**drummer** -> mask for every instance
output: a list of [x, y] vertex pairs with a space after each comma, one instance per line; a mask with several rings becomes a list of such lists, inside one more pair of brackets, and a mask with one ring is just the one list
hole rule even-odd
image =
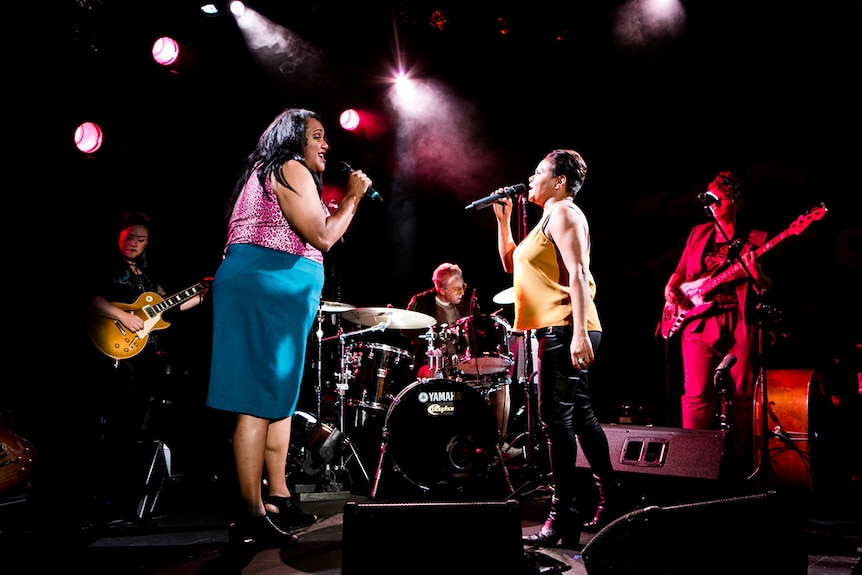
[[[403, 330], [403, 334], [410, 342], [415, 364], [415, 378], [434, 378], [439, 370], [443, 378], [452, 379], [457, 378], [457, 372], [450, 359], [456, 354], [455, 343], [447, 334], [447, 327], [452, 327], [459, 319], [472, 315], [470, 298], [464, 298], [467, 287], [462, 270], [456, 263], [443, 262], [435, 269], [432, 275], [434, 287], [414, 295], [407, 305], [407, 309], [434, 317], [437, 321], [436, 325], [429, 330]], [[498, 438], [504, 438], [507, 432], [510, 404], [509, 385], [503, 385], [489, 393], [489, 403], [497, 420]]]

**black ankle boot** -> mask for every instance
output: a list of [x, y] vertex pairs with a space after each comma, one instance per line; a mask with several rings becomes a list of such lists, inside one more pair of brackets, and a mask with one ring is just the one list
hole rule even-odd
[[614, 479], [605, 480], [594, 474], [593, 475], [598, 492], [598, 502], [596, 510], [592, 519], [584, 522], [582, 526], [583, 530], [589, 532], [595, 532], [601, 529], [621, 515], [621, 506], [619, 500], [619, 483]]
[[550, 512], [542, 528], [534, 534], [522, 538], [523, 542], [531, 545], [551, 547], [557, 546], [568, 549], [580, 548], [581, 524], [573, 500], [566, 503], [552, 496]]
[[263, 503], [273, 505], [278, 508], [278, 513], [272, 513], [268, 512], [269, 517], [282, 529], [287, 530], [302, 528], [312, 524], [317, 520], [317, 516], [313, 514], [302, 511], [295, 497], [266, 496]]
[[260, 548], [279, 548], [297, 541], [296, 537], [276, 526], [268, 516], [242, 516], [229, 526], [229, 540], [231, 544], [247, 547], [253, 546]]

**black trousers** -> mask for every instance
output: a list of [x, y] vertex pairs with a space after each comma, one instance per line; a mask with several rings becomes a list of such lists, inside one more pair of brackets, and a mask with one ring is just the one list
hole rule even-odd
[[[569, 350], [572, 334], [572, 327], [564, 326], [537, 329], [539, 366], [537, 395], [539, 418], [548, 442], [549, 458], [554, 484], [555, 496], [572, 504], [576, 501], [576, 462], [579, 437], [584, 454], [596, 476], [609, 478], [613, 473], [607, 438], [593, 410], [590, 394], [588, 369], [575, 370], [572, 364]], [[601, 340], [601, 332], [591, 331], [589, 335], [595, 353]]]

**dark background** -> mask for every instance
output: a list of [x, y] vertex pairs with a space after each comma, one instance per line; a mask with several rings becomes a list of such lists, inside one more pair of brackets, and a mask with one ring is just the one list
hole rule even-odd
[[[155, 221], [149, 250], [175, 292], [215, 273], [224, 243], [223, 207], [243, 159], [269, 121], [287, 106], [309, 107], [324, 115], [333, 147], [329, 160], [343, 159], [370, 175], [385, 201], [364, 201], [346, 238], [326, 255], [327, 279], [323, 298], [355, 305], [404, 307], [412, 294], [430, 287], [432, 270], [443, 260], [460, 264], [484, 314], [512, 306], [495, 306], [492, 297], [512, 284], [499, 265], [492, 211], [467, 212], [463, 207], [500, 187], [526, 181], [543, 155], [554, 147], [576, 147], [589, 163], [589, 174], [578, 200], [591, 220], [593, 265], [605, 335], [593, 375], [601, 418], [613, 420], [622, 405], [632, 405], [653, 423], [676, 425], [680, 386], [675, 345], [654, 337], [663, 304], [662, 290], [691, 226], [706, 219], [697, 196], [720, 170], [731, 170], [746, 182], [743, 221], [777, 234], [815, 207], [826, 205], [828, 214], [768, 253], [762, 262], [777, 284], [768, 301], [780, 311], [781, 326], [767, 336], [766, 362], [769, 369], [840, 369], [855, 375], [860, 337], [859, 103], [860, 3], [851, 0], [820, 2], [723, 0], [681, 3], [686, 14], [669, 35], [651, 35], [636, 26], [642, 41], [629, 42], [617, 25], [632, 4], [617, 2], [580, 2], [484, 7], [480, 2], [249, 2], [262, 16], [300, 35], [315, 57], [302, 61], [284, 60], [277, 74], [254, 59], [232, 17], [202, 18], [195, 2], [159, 0], [138, 5], [119, 0], [38, 3], [20, 29], [38, 51], [27, 57], [11, 90], [10, 121], [28, 129], [35, 141], [12, 151], [22, 162], [11, 169], [21, 179], [7, 220], [27, 234], [8, 245], [28, 293], [41, 297], [15, 306], [23, 330], [6, 348], [17, 364], [36, 367], [32, 382], [9, 386], [26, 430], [33, 402], [55, 395], [75, 399], [69, 381], [87, 382], [75, 359], [88, 344], [82, 325], [87, 302], [77, 296], [81, 270], [92, 250], [114, 244], [120, 214], [144, 209]], [[385, 103], [388, 86], [381, 80], [398, 58], [448, 93], [447, 106], [427, 109], [427, 123], [407, 140], [396, 135], [397, 121]], [[167, 314], [172, 325], [163, 338], [195, 399], [204, 397], [208, 367], [210, 307]], [[151, 62], [148, 48], [160, 34], [173, 34], [190, 56], [169, 70]], [[336, 123], [344, 107], [374, 110], [383, 126], [378, 133], [344, 133]], [[86, 119], [100, 122], [107, 132], [104, 147], [90, 157], [73, 146], [74, 127]], [[449, 22], [442, 31], [429, 24], [432, 11], [443, 10]], [[332, 168], [324, 176], [330, 192], [345, 182]], [[336, 367], [324, 361], [323, 378], [331, 383]], [[326, 316], [326, 334], [334, 333], [338, 316]], [[531, 204], [526, 210], [531, 226], [540, 212]], [[499, 34], [501, 16], [510, 33]]]

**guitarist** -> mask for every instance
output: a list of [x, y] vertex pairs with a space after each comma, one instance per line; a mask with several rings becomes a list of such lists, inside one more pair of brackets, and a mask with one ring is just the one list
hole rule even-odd
[[[132, 357], [116, 360], [99, 352], [93, 346], [94, 379], [85, 428], [91, 435], [116, 475], [117, 468], [113, 464], [114, 458], [130, 452], [137, 441], [159, 438], [158, 422], [155, 399], [161, 399], [159, 386], [160, 376], [166, 372], [165, 355], [160, 349], [157, 332], [151, 332], [143, 349]], [[147, 248], [150, 240], [151, 220], [146, 214], [140, 212], [126, 213], [121, 219], [116, 246], [103, 260], [95, 263], [101, 267], [90, 272], [90, 313], [118, 321], [130, 332], [136, 332], [144, 328], [144, 321], [137, 315], [114, 304], [133, 304], [144, 292], [154, 292], [165, 298], [166, 292], [153, 274], [147, 258]], [[204, 300], [202, 294], [186, 300], [178, 307], [185, 310], [198, 305]], [[139, 484], [143, 478], [135, 476], [122, 478]]]
[[745, 234], [737, 225], [737, 214], [742, 204], [741, 181], [730, 172], [722, 171], [708, 186], [707, 193], [698, 196], [712, 215], [713, 221], [697, 225], [691, 230], [677, 266], [665, 286], [664, 295], [667, 302], [684, 308], [688, 305], [684, 283], [711, 276], [735, 262], [735, 249], [742, 255], [743, 265], [752, 274], [737, 276], [715, 287], [704, 299], [712, 302], [704, 312], [688, 317], [680, 332], [684, 387], [681, 399], [682, 427], [688, 429], [719, 429], [721, 400], [715, 384], [717, 368], [729, 353], [737, 358], [727, 373], [731, 411], [726, 415], [731, 430], [725, 449], [731, 479], [741, 472], [740, 478], [747, 476], [754, 469], [754, 388], [759, 367], [757, 323], [755, 308], [759, 291], [771, 289], [771, 281], [762, 271], [753, 251], [766, 241], [766, 232], [758, 230]]

